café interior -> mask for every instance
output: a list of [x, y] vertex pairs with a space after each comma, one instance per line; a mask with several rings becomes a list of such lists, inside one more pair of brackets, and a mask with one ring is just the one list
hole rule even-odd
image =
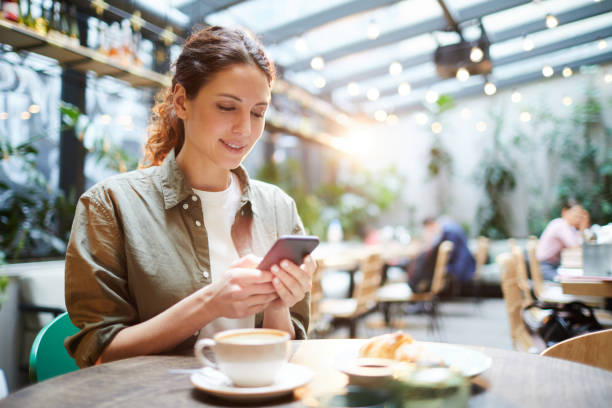
[[[488, 406], [608, 406], [612, 389], [612, 0], [65, 0], [2, 0], [0, 29], [0, 407], [47, 406], [280, 406], [439, 407]], [[261, 44], [277, 69], [261, 137], [241, 163], [250, 178], [278, 186], [294, 201], [305, 235], [317, 237], [318, 245], [301, 253], [312, 258], [306, 294], [300, 297], [308, 307], [306, 339], [272, 340], [290, 349], [271, 386], [243, 387], [224, 363], [222, 335], [180, 353], [164, 350], [79, 368], [64, 346], [64, 340], [82, 329], [83, 313], [67, 308], [66, 256], [79, 196], [105, 180], [142, 169], [152, 110], [160, 92], [171, 87], [174, 65], [190, 35], [210, 25], [239, 29]], [[263, 377], [270, 371], [249, 358], [272, 359], [262, 339], [236, 369]], [[163, 250], [152, 262], [165, 263]]]

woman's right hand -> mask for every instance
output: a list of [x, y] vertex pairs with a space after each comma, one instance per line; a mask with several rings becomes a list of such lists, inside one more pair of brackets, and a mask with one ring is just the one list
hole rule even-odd
[[278, 298], [276, 291], [272, 284], [274, 276], [268, 271], [262, 271], [255, 268], [261, 259], [253, 255], [247, 255], [231, 265], [221, 279], [202, 289], [207, 293], [208, 305], [217, 317], [236, 318], [243, 318], [261, 312], [272, 302]]

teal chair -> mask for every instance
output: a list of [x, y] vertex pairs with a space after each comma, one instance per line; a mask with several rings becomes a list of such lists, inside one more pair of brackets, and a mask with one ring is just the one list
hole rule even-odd
[[78, 332], [80, 330], [73, 325], [67, 313], [63, 313], [55, 318], [43, 328], [41, 330], [36, 337], [31, 349], [29, 363], [29, 377], [32, 382], [37, 382], [79, 369], [73, 358], [70, 357], [64, 346], [64, 342], [65, 338]]

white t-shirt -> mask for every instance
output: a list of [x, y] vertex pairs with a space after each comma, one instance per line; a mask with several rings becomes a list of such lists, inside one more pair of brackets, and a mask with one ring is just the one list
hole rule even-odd
[[[241, 194], [239, 182], [235, 174], [231, 173], [231, 179], [229, 187], [225, 191], [217, 192], [202, 191], [194, 189], [195, 193], [201, 198], [204, 222], [208, 236], [211, 273], [212, 281], [220, 279], [232, 263], [240, 259], [231, 236], [231, 228], [240, 205]], [[211, 322], [200, 330], [199, 338], [212, 337], [220, 331], [241, 328], [254, 328], [254, 315], [241, 319], [219, 318]]]

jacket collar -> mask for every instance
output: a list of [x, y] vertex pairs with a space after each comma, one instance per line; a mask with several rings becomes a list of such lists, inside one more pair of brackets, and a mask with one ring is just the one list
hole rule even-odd
[[[164, 199], [164, 206], [166, 210], [171, 209], [195, 193], [187, 181], [186, 177], [177, 164], [175, 151], [173, 148], [163, 161], [160, 167], [162, 192]], [[240, 208], [249, 203], [252, 211], [256, 213], [253, 197], [253, 193], [252, 188], [248, 174], [244, 167], [241, 165], [231, 171], [238, 177], [242, 190]]]

